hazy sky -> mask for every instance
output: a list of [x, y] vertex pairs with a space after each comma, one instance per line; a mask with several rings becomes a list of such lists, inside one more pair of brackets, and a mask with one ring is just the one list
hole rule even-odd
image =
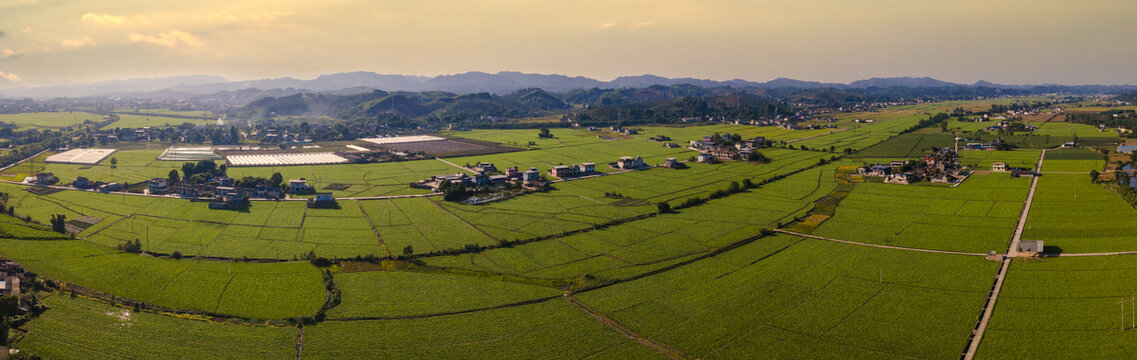
[[476, 71], [495, 72], [504, 70], [586, 76], [606, 80], [623, 75], [655, 74], [665, 76], [764, 81], [781, 77], [842, 83], [874, 76], [926, 76], [966, 83], [982, 80], [1004, 83], [1137, 84], [1137, 0], [1056, 1], [1052, 0], [949, 0], [587, 1], [540, 1], [222, 0], [168, 1], [146, 0], [0, 0], [0, 87], [63, 84], [122, 78], [198, 74], [221, 75], [233, 80], [288, 76], [306, 78], [326, 73], [362, 70], [396, 74], [436, 75]]

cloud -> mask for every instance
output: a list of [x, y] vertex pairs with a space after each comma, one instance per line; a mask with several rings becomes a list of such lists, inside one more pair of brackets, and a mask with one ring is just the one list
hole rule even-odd
[[24, 27], [20, 32], [20, 34], [25, 35], [30, 34], [32, 31], [33, 30], [29, 27]]
[[6, 32], [0, 31], [0, 38], [4, 37], [5, 33]]
[[22, 79], [21, 78], [15, 74], [7, 73], [0, 71], [0, 83], [7, 82], [14, 83], [18, 82]]
[[87, 36], [83, 36], [82, 38], [72, 39], [63, 39], [61, 42], [62, 46], [69, 48], [76, 48], [91, 45], [95, 45], [96, 43], [94, 40]]
[[16, 53], [14, 50], [5, 48], [6, 49], [0, 49], [0, 59], [3, 59], [14, 56]]
[[616, 26], [617, 24], [613, 22], [606, 22], [608, 23], [601, 24], [600, 27], [603, 28], [611, 28]]
[[125, 21], [125, 17], [107, 14], [97, 13], [86, 13], [82, 16], [82, 20], [86, 22], [90, 22], [98, 24], [106, 24], [121, 25]]
[[187, 32], [176, 30], [171, 30], [157, 35], [146, 35], [132, 32], [127, 34], [131, 42], [143, 42], [172, 48], [183, 47], [198, 48], [204, 44], [198, 36]]

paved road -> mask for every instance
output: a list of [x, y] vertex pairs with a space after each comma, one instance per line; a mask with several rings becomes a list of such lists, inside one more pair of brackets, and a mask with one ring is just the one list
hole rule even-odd
[[866, 243], [835, 239], [806, 234], [780, 229], [773, 229], [773, 231], [791, 235], [840, 243], [863, 246], [901, 250], [921, 252], [932, 253], [956, 255], [979, 256], [986, 256], [986, 254], [980, 253], [974, 253], [938, 250], [914, 248], [903, 247], [886, 245]]
[[[1019, 256], [1018, 250], [1018, 246], [1027, 221], [1028, 214], [1031, 208], [1039, 177], [1035, 176], [1032, 180], [1028, 196], [1024, 204], [1018, 223], [1007, 252], [1008, 256], [1013, 257]], [[1036, 171], [1041, 171], [1041, 167], [1047, 150], [1045, 148], [1041, 153], [1036, 167]]]
[[1005, 257], [1002, 263], [991, 292], [987, 299], [986, 305], [983, 311], [977, 326], [973, 331], [967, 351], [964, 355], [964, 360], [973, 360], [994, 308], [998, 296], [1005, 278], [1006, 273], [1012, 259], [1011, 257]]
[[[973, 360], [989, 322], [992, 313], [996, 304], [1007, 270], [1011, 263], [1012, 258], [1019, 256], [1017, 249], [1028, 217], [1037, 185], [1038, 176], [1032, 178], [1031, 186], [1008, 250], [1006, 256], [1003, 261], [991, 292], [988, 297], [986, 305], [983, 311], [978, 324], [974, 331], [969, 345], [967, 351], [964, 355], [964, 360]], [[1036, 171], [1040, 171], [1046, 152], [1045, 148], [1041, 153], [1037, 164]]]

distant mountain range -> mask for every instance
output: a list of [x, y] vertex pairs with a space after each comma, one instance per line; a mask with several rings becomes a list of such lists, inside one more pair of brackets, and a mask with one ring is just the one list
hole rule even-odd
[[1037, 89], [1041, 92], [1118, 92], [1137, 89], [1131, 85], [1110, 86], [1100, 85], [1004, 85], [982, 81], [971, 84], [960, 84], [924, 77], [873, 78], [855, 81], [848, 84], [813, 82], [782, 78], [764, 82], [756, 82], [738, 79], [726, 81], [686, 78], [669, 78], [652, 75], [625, 76], [609, 81], [601, 81], [589, 78], [514, 72], [499, 72], [495, 74], [476, 72], [431, 77], [404, 75], [379, 74], [372, 72], [350, 72], [324, 75], [311, 80], [302, 80], [288, 77], [246, 81], [229, 81], [222, 77], [198, 75], [156, 78], [141, 78], [70, 85], [0, 89], [0, 97], [17, 98], [45, 98], [111, 96], [134, 98], [184, 98], [224, 92], [240, 92], [248, 89], [281, 90], [287, 93], [321, 92], [345, 95], [369, 92], [373, 90], [422, 92], [427, 91], [442, 91], [460, 94], [484, 92], [505, 94], [528, 88], [539, 88], [549, 92], [560, 93], [582, 89], [646, 88], [655, 85], [668, 86], [686, 84], [708, 88], [727, 87], [742, 89], [809, 89], [830, 88], [843, 90], [854, 89], [905, 87], [910, 88], [962, 88]]

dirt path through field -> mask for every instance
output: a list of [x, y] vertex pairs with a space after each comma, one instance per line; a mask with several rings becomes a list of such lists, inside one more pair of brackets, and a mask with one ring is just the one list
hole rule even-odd
[[955, 255], [980, 256], [986, 256], [986, 254], [980, 253], [974, 253], [940, 250], [913, 248], [876, 244], [857, 242], [830, 238], [795, 232], [781, 229], [773, 229], [773, 231], [791, 235], [840, 243], [854, 245], [900, 250], [933, 253]]
[[564, 297], [568, 302], [600, 321], [605, 325], [619, 332], [641, 344], [671, 359], [681, 359], [688, 358], [682, 352], [665, 344], [643, 336], [633, 330], [606, 316], [598, 312], [571, 295], [565, 295]]

